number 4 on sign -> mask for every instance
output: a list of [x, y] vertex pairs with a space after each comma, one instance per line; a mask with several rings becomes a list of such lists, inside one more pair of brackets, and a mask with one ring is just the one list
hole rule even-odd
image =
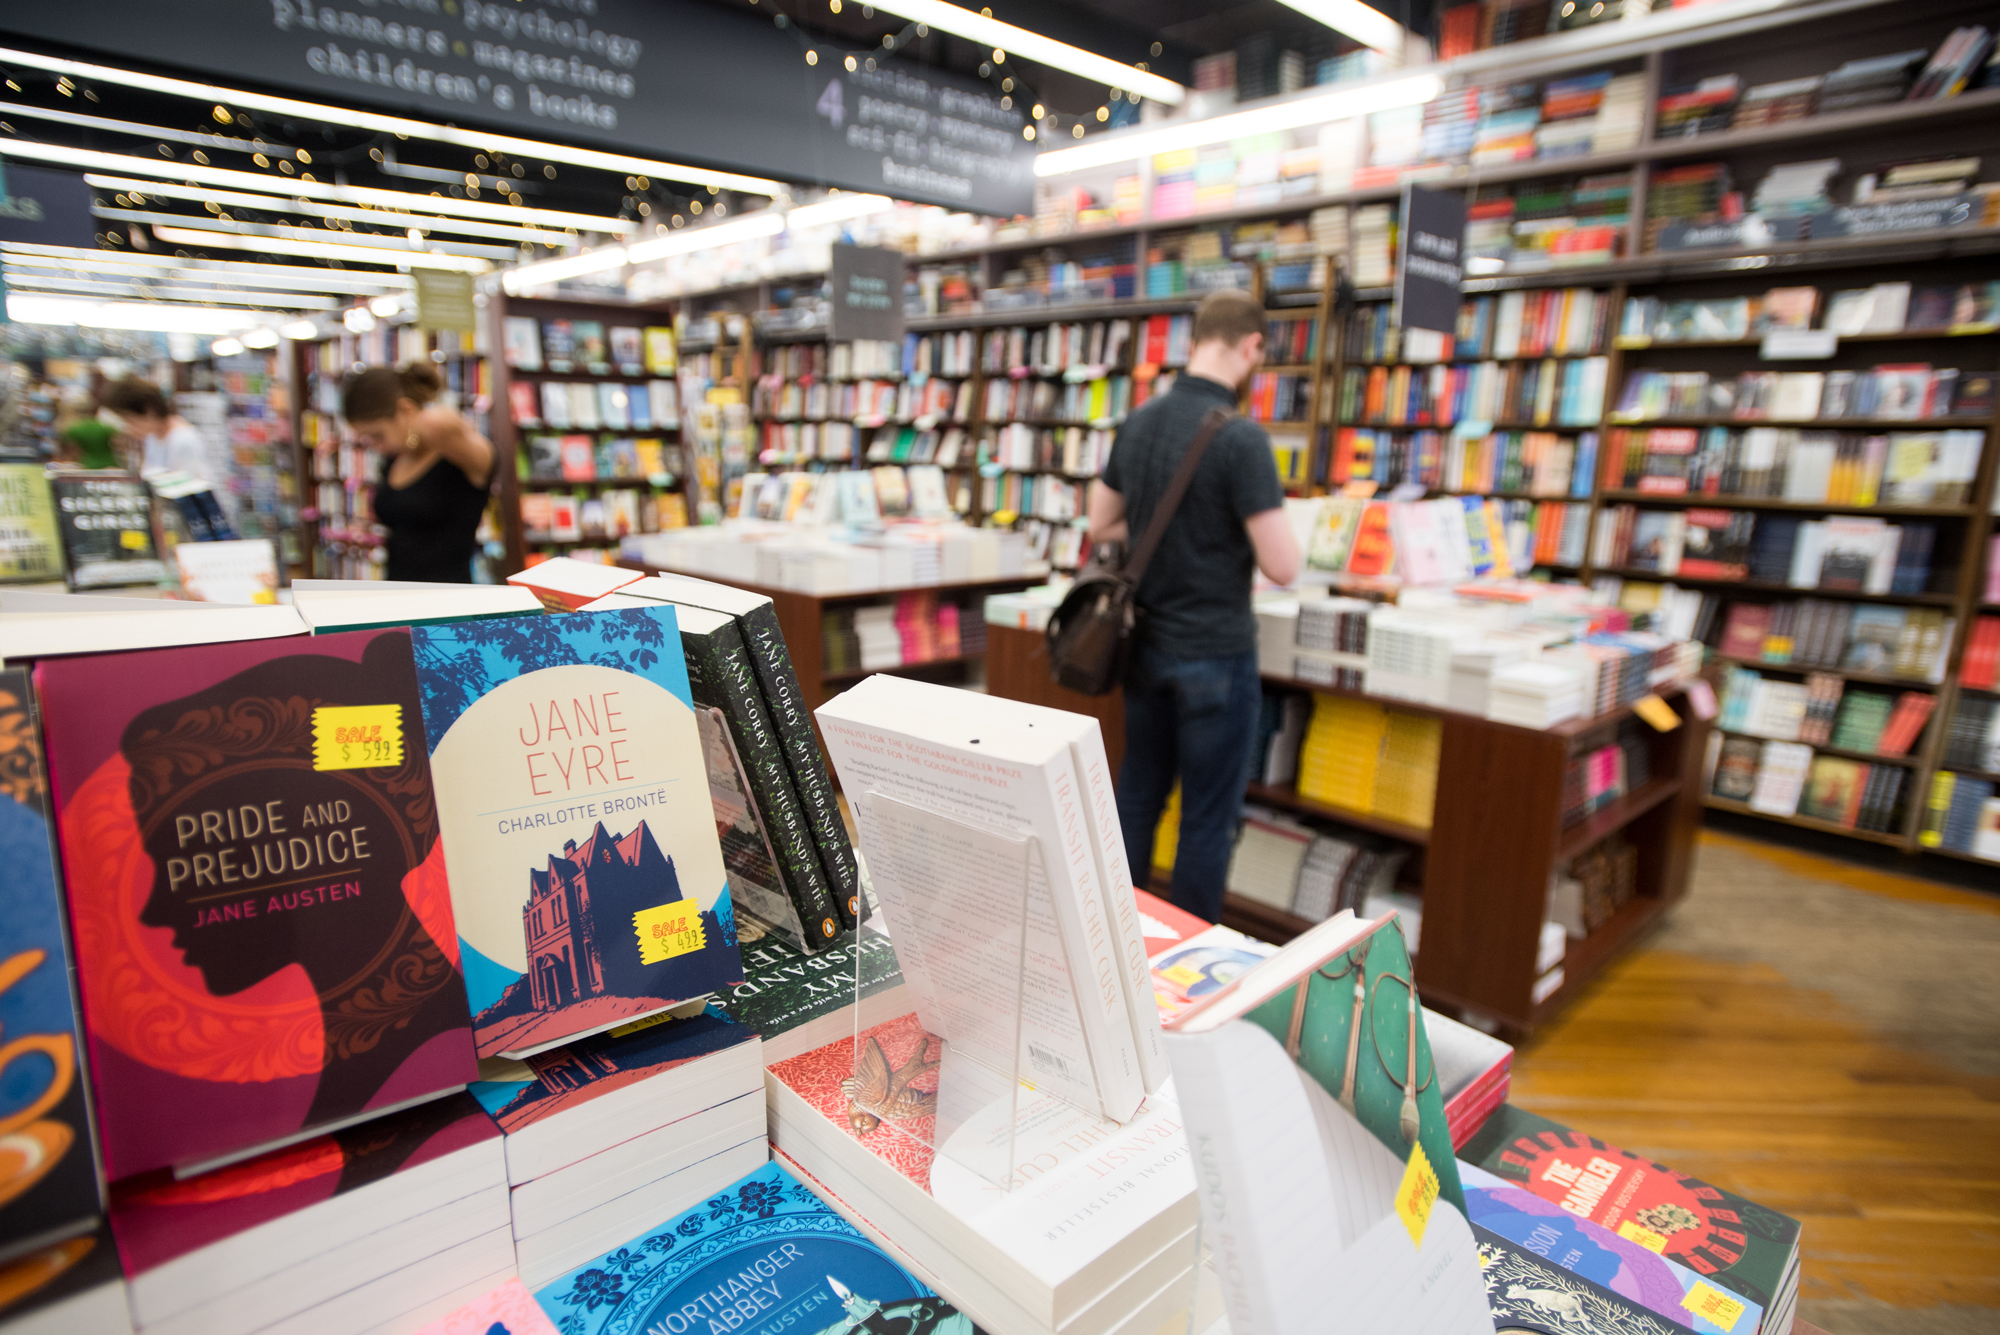
[[828, 118], [834, 128], [842, 128], [844, 121], [844, 90], [841, 82], [837, 77], [831, 80], [815, 105], [815, 111]]

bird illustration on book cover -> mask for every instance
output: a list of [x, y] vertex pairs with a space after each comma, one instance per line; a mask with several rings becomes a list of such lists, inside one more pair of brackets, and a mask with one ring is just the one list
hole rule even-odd
[[421, 1099], [470, 1081], [476, 1072], [429, 765], [420, 744], [418, 693], [407, 630], [385, 630], [50, 660], [37, 668], [106, 1174], [110, 1179], [222, 1157]]
[[439, 784], [440, 825], [453, 876], [453, 904], [478, 1056], [521, 1058], [718, 991], [742, 979], [730, 885], [717, 834], [706, 763], [671, 606], [594, 613], [485, 619], [416, 628], [413, 632], [425, 727]]
[[916, 1014], [909, 1014], [865, 1030], [856, 1040], [843, 1039], [773, 1065], [770, 1072], [831, 1121], [843, 1128], [877, 1157], [928, 1191], [936, 1129], [936, 1104], [942, 1041], [923, 1029]]

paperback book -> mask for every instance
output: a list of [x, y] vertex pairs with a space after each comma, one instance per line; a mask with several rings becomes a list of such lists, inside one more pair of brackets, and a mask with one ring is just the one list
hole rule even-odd
[[742, 977], [729, 889], [707, 790], [706, 766], [672, 608], [653, 608], [574, 615], [506, 618], [418, 628], [413, 632], [431, 764], [441, 776], [438, 817], [454, 877], [453, 899], [478, 1055], [522, 1057], [713, 993]]
[[48, 660], [37, 668], [104, 1165], [113, 1180], [168, 1166], [183, 1170], [269, 1148], [460, 1088], [475, 1074], [465, 996], [409, 631], [387, 630]]

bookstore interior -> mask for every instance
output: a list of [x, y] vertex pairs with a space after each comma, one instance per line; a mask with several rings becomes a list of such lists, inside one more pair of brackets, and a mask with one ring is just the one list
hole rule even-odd
[[[518, 0], [73, 0], [0, 12], [0, 855], [0, 1335], [1937, 1335], [2000, 1330], [2000, 999], [2000, 9], [1974, 0], [1154, 0]], [[1198, 574], [1246, 628], [1206, 659], [1133, 614]], [[1106, 479], [1140, 479], [1171, 540], [1179, 472], [1210, 528], [1161, 566]], [[1222, 728], [1245, 759], [1241, 786], [1194, 773]], [[1243, 661], [1240, 716], [1201, 694], [1227, 652]], [[1186, 422], [1234, 397], [1227, 465]]]

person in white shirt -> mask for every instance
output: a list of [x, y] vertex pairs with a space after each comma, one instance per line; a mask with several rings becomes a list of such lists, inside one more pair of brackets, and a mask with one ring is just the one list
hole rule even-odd
[[137, 376], [128, 376], [112, 384], [105, 393], [104, 405], [119, 417], [129, 434], [143, 442], [142, 473], [173, 469], [210, 482], [203, 436], [187, 421], [173, 413], [170, 401], [157, 384]]

